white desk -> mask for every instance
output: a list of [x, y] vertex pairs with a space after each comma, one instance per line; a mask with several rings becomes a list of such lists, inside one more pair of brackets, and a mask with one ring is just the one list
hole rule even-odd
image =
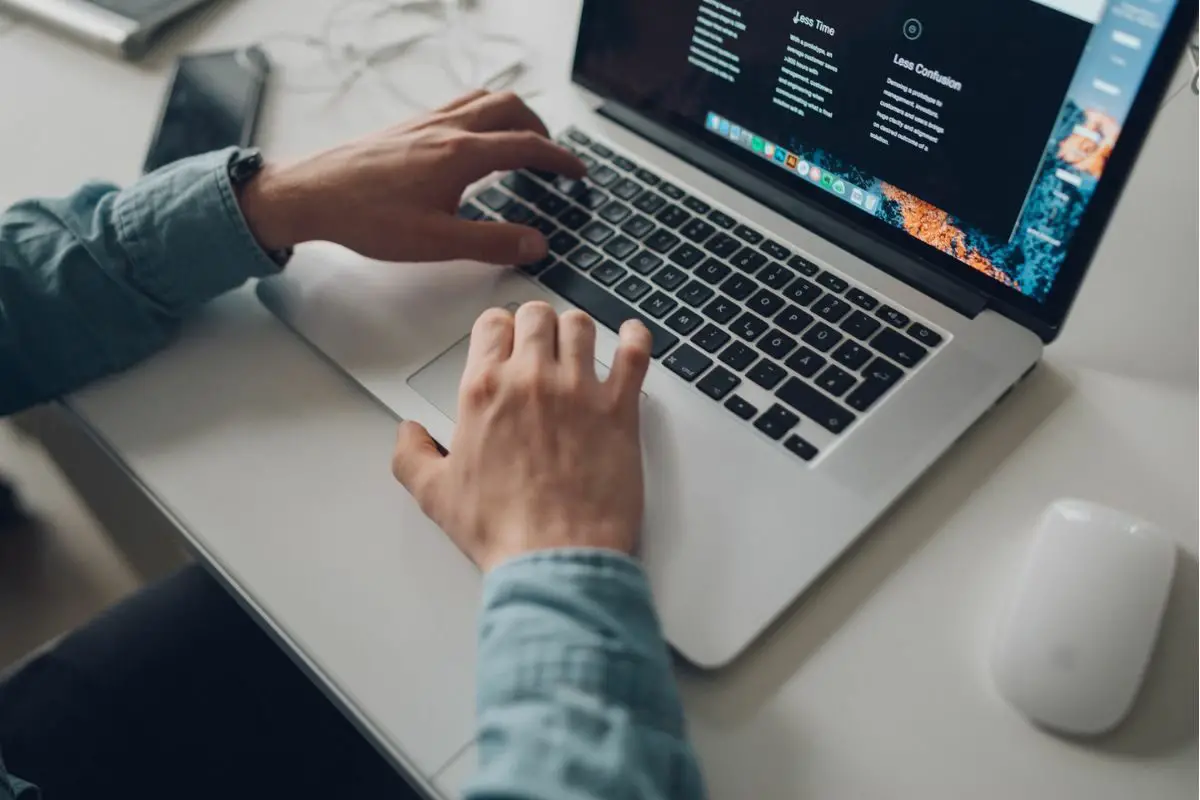
[[[1197, 762], [1197, 245], [1197, 129], [1195, 100], [1185, 96], [1163, 113], [1066, 332], [1028, 383], [962, 441], [815, 591], [745, 658], [722, 675], [681, 675], [691, 726], [716, 798], [1195, 797]], [[111, 452], [179, 522], [184, 534], [388, 752], [450, 795], [471, 766], [458, 733], [472, 716], [472, 664], [443, 658], [473, 640], [476, 578], [468, 564], [419, 513], [387, 473], [394, 422], [280, 326], [245, 289], [217, 302], [188, 328], [179, 343], [141, 368], [72, 398], [71, 406]], [[993, 695], [982, 654], [1028, 541], [1030, 523], [1045, 503], [1063, 494], [1094, 498], [1152, 518], [1176, 532], [1184, 552], [1162, 644], [1134, 718], [1114, 736], [1092, 745], [1064, 742], [1031, 729]], [[0, 83], [0, 119], [0, 202], [67, 189], [88, 175], [134, 179], [166, 81], [169, 52], [142, 68], [111, 62], [28, 28], [0, 37], [0, 74], [23, 78]], [[261, 136], [273, 153], [292, 153], [327, 144], [411, 113], [369, 81], [335, 104], [319, 96], [274, 92]], [[314, 31], [330, 2], [244, 0], [218, 14], [187, 43], [208, 47], [240, 44], [276, 30]], [[523, 32], [537, 47], [538, 74], [548, 81], [566, 74], [575, 4], [554, 0], [493, 0], [491, 16], [512, 31], [518, 6], [539, 28]]]

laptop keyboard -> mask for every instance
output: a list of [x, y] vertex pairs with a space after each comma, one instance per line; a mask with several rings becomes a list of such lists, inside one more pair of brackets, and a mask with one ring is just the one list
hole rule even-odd
[[532, 171], [510, 172], [462, 205], [460, 215], [473, 220], [504, 220], [536, 227], [549, 238], [549, 256], [520, 269], [615, 331], [626, 319], [640, 319], [653, 335], [652, 357], [713, 401], [804, 461], [812, 461], [865, 415], [947, 338], [929, 325], [762, 233], [574, 128], [559, 140], [585, 162], [590, 173], [584, 182]]

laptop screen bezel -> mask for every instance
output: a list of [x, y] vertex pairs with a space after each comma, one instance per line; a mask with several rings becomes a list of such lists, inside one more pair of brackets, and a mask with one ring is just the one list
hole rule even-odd
[[[719, 179], [731, 169], [739, 171], [736, 188], [836, 244], [924, 291], [946, 286], [947, 280], [984, 299], [976, 308], [989, 307], [1032, 330], [1047, 343], [1059, 334], [1179, 63], [1197, 19], [1197, 5], [1183, 0], [1174, 9], [1102, 176], [1076, 230], [1067, 255], [1046, 298], [1041, 302], [874, 218], [853, 209], [819, 189], [796, 181], [739, 147], [708, 133], [699, 120], [690, 120], [658, 108], [645, 106], [585, 72], [588, 15], [598, 13], [605, 0], [582, 0], [571, 78], [576, 84], [622, 109], [612, 116]], [[667, 129], [671, 135], [657, 138], [651, 131]], [[787, 203], [776, 202], [783, 192], [790, 196]], [[930, 291], [937, 297], [945, 292]]]

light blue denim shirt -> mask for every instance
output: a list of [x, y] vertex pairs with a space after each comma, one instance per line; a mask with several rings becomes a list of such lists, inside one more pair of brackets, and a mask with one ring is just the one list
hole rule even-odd
[[[696, 758], [688, 742], [671, 666], [644, 573], [634, 560], [603, 551], [561, 550], [525, 556], [498, 567], [486, 577], [479, 626], [478, 715], [479, 767], [466, 792], [468, 800], [701, 799], [705, 793]], [[279, 269], [257, 244], [244, 222], [226, 172], [232, 150], [178, 162], [124, 189], [93, 182], [65, 199], [23, 201], [0, 215], [0, 417], [79, 388], [85, 383], [127, 368], [166, 344], [183, 316], [216, 295]], [[0, 800], [37, 798], [37, 789], [8, 774], [0, 761]]]

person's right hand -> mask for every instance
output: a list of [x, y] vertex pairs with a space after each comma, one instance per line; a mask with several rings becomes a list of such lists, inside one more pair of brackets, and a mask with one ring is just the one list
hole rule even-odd
[[583, 163], [570, 152], [551, 141], [541, 120], [515, 94], [478, 92], [467, 95], [426, 116], [287, 165], [269, 164], [239, 192], [239, 203], [254, 235], [266, 250], [281, 250], [309, 240], [333, 241], [371, 258], [389, 261], [422, 262], [465, 259], [508, 265], [536, 262], [548, 252], [545, 237], [535, 229], [510, 223], [474, 222], [456, 217], [465, 188], [494, 172], [530, 167], [579, 179], [587, 172]]
[[449, 455], [443, 456], [425, 429], [412, 421], [401, 424], [393, 461], [393, 472], [426, 512], [484, 572], [521, 553], [563, 547], [593, 547], [633, 553], [642, 519], [643, 488], [639, 425], [639, 396], [650, 358], [651, 335], [639, 321], [626, 322], [608, 380], [599, 381], [595, 373], [595, 327], [590, 317], [576, 310], [558, 316], [546, 303], [528, 303], [514, 314], [497, 308], [484, 313], [475, 324], [460, 391], [459, 418]]

